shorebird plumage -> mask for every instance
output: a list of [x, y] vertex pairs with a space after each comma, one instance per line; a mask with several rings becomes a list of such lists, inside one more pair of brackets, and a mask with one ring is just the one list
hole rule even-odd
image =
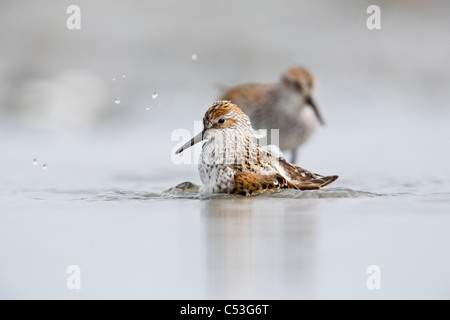
[[217, 101], [207, 111], [203, 119], [204, 129], [196, 136], [176, 151], [177, 154], [203, 140], [207, 140], [203, 146], [199, 166], [200, 177], [203, 183], [200, 191], [206, 193], [226, 193], [248, 195], [267, 190], [287, 189], [309, 190], [322, 188], [336, 180], [339, 176], [324, 176], [310, 172], [286, 161], [273, 147], [262, 147], [258, 145], [248, 116], [234, 104], [228, 101]]

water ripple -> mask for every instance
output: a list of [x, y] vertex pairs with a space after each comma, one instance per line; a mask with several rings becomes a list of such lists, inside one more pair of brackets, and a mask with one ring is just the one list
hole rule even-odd
[[[221, 199], [240, 199], [245, 197], [239, 195], [219, 194], [202, 194], [198, 192], [199, 186], [189, 182], [185, 182], [160, 193], [150, 193], [142, 191], [139, 192], [122, 190], [110, 191], [96, 195], [91, 198], [82, 200], [101, 201], [115, 201], [138, 200], [163, 200], [186, 199], [200, 200]], [[287, 190], [268, 191], [248, 197], [254, 199], [318, 199], [349, 198], [374, 197], [382, 197], [388, 195], [371, 192], [355, 190], [348, 188], [337, 187], [335, 188], [328, 188], [320, 190], [310, 190], [306, 191], [294, 190]]]

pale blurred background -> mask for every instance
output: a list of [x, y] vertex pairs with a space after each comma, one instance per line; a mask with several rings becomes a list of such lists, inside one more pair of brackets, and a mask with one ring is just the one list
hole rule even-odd
[[[450, 1], [204, 1], [62, 1], [0, 0], [0, 250], [0, 298], [100, 298], [104, 297], [171, 298], [383, 298], [450, 297], [448, 232], [450, 207]], [[383, 197], [347, 199], [255, 199], [242, 202], [180, 199], [142, 201], [142, 192], [159, 193], [185, 180], [200, 183], [195, 165], [175, 165], [172, 161], [173, 151], [180, 141], [171, 141], [171, 133], [180, 127], [194, 132], [194, 121], [201, 120], [206, 109], [219, 97], [221, 88], [247, 82], [275, 82], [290, 65], [301, 65], [311, 70], [319, 80], [315, 96], [327, 123], [301, 151], [299, 165], [316, 172], [341, 175], [334, 187], [352, 190], [359, 195], [369, 192]], [[83, 262], [92, 281], [100, 281], [103, 285], [88, 287], [75, 295], [64, 287], [66, 265], [79, 263]], [[390, 284], [378, 294], [364, 288], [366, 265], [384, 263]], [[366, 28], [367, 6], [374, 4], [381, 6], [381, 31]], [[66, 29], [67, 8], [72, 3], [81, 7], [81, 30]], [[118, 287], [108, 281], [113, 274], [122, 280]], [[419, 277], [417, 286], [408, 282], [411, 277]], [[149, 279], [145, 285], [139, 279]]]

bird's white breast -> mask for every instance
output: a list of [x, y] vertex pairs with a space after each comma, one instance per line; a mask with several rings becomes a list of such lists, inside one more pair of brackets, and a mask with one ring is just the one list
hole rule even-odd
[[220, 139], [215, 139], [212, 141], [207, 141], [203, 146], [199, 164], [199, 173], [203, 185], [200, 189], [200, 193], [213, 193], [230, 192], [234, 187], [234, 170], [229, 166], [230, 162], [229, 156], [230, 156], [225, 147], [225, 142]]

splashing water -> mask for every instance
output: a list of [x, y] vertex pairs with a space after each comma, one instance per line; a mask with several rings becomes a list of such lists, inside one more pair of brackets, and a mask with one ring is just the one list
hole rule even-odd
[[168, 189], [160, 193], [149, 193], [144, 191], [118, 190], [105, 192], [88, 199], [79, 199], [81, 200], [104, 201], [144, 200], [171, 199], [186, 199], [199, 200], [222, 199], [281, 199], [327, 199], [350, 198], [362, 198], [383, 197], [389, 195], [365, 191], [354, 190], [349, 188], [336, 187], [334, 188], [327, 188], [319, 190], [311, 190], [303, 191], [290, 189], [286, 189], [271, 191], [266, 191], [247, 197], [239, 195], [225, 194], [203, 194], [199, 192], [199, 186], [191, 182], [183, 182], [174, 187]]

